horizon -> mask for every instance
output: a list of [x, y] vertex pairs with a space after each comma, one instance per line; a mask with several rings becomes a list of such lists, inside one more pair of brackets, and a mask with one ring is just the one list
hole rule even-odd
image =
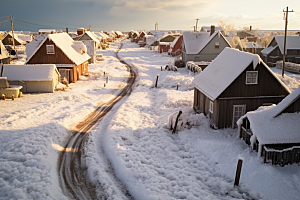
[[[201, 0], [191, 0], [184, 2], [177, 0], [168, 0], [164, 2], [155, 1], [111, 0], [112, 1], [104, 0], [100, 1], [96, 0], [86, 0], [82, 1], [76, 0], [64, 0], [62, 1], [54, 0], [50, 2], [46, 1], [30, 0], [23, 1], [13, 0], [2, 3], [3, 7], [8, 7], [14, 4], [14, 10], [3, 10], [0, 18], [0, 22], [6, 21], [10, 14], [14, 19], [14, 30], [19, 31], [29, 31], [36, 32], [40, 29], [49, 29], [64, 30], [68, 27], [70, 32], [74, 32], [78, 28], [83, 27], [87, 29], [91, 26], [91, 31], [110, 30], [119, 30], [125, 32], [132, 30], [154, 30], [157, 21], [159, 30], [193, 30], [192, 27], [196, 25], [196, 19], [200, 19], [197, 24], [198, 30], [203, 26], [218, 25], [218, 20], [223, 20], [227, 24], [235, 24], [235, 28], [240, 28], [252, 26], [253, 29], [283, 31], [285, 22], [283, 19], [283, 11], [289, 4], [289, 10], [295, 10], [288, 15], [288, 31], [296, 31], [300, 30], [300, 20], [299, 3], [295, 0], [288, 0], [283, 4], [277, 0], [273, 1], [268, 0], [263, 2], [255, 0], [250, 3], [244, 0], [237, 2], [230, 0], [225, 1], [214, 0], [210, 2], [206, 2]], [[11, 30], [11, 26], [10, 22], [0, 23], [0, 30]]]

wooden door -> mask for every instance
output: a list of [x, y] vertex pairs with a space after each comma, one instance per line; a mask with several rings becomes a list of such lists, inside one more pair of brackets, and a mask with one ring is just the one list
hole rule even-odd
[[246, 109], [246, 105], [233, 105], [233, 117], [232, 124], [232, 128], [237, 128], [237, 124], [236, 123], [240, 117], [243, 117], [241, 116], [245, 115]]

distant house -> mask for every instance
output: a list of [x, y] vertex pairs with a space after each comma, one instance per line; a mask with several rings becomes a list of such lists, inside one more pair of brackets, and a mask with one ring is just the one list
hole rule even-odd
[[122, 38], [123, 37], [123, 33], [120, 31], [115, 31], [115, 33], [117, 36], [117, 38]]
[[259, 156], [263, 157], [265, 163], [278, 164], [282, 166], [287, 164], [298, 163], [300, 162], [300, 94], [300, 86], [284, 99], [277, 105], [264, 106], [243, 116], [238, 122], [239, 128], [239, 137], [244, 139], [247, 144], [251, 145], [251, 149], [258, 151]]
[[135, 40], [135, 43], [137, 43], [142, 40], [144, 39], [144, 37], [148, 34], [144, 31], [142, 31], [137, 37]]
[[212, 32], [183, 32], [182, 53], [182, 59], [185, 64], [189, 61], [199, 62], [200, 61], [210, 61], [214, 59], [222, 52], [225, 47], [231, 47], [227, 40], [224, 37], [219, 31], [215, 32], [211, 31]]
[[56, 30], [54, 29], [41, 29], [37, 32], [40, 34], [52, 34], [56, 33]]
[[170, 47], [170, 51], [169, 51], [172, 56], [174, 56], [181, 55], [182, 53], [182, 36], [177, 36], [173, 42], [171, 43]]
[[254, 31], [250, 30], [243, 30], [241, 31], [237, 31], [237, 36], [241, 39], [247, 39], [248, 42], [257, 42], [258, 37], [256, 36], [255, 35]]
[[[264, 49], [261, 52], [264, 57], [264, 61], [269, 65], [271, 66], [275, 65], [276, 62], [283, 59], [284, 40], [284, 36], [275, 36], [271, 41], [269, 45]], [[300, 64], [300, 37], [298, 36], [287, 36], [286, 41], [286, 50], [287, 48], [286, 55], [286, 61], [289, 62]]]
[[[29, 35], [19, 34], [14, 34], [14, 41], [15, 45], [25, 45], [30, 42], [31, 42], [32, 38], [33, 37]], [[1, 42], [5, 45], [13, 45], [13, 38], [12, 33], [8, 33]]]
[[174, 41], [176, 37], [176, 36], [169, 34], [167, 35], [166, 35], [159, 39], [160, 42], [169, 42], [169, 43]]
[[[10, 56], [3, 44], [1, 40], [0, 41], [0, 64], [10, 64]], [[0, 73], [1, 75], [1, 71]]]
[[23, 93], [40, 92], [54, 92], [57, 85], [60, 81], [60, 75], [55, 65], [53, 64], [48, 64], [46, 65], [3, 65], [3, 71], [2, 76], [7, 78], [10, 85], [18, 85], [23, 86], [21, 90]]
[[77, 34], [78, 36], [84, 34], [87, 30], [88, 29], [82, 28], [78, 28], [77, 30]]
[[209, 117], [211, 122], [211, 125], [216, 128], [229, 128], [227, 127], [237, 128], [236, 121], [247, 112], [255, 110], [261, 105], [269, 103], [277, 103], [290, 93], [289, 89], [285, 86], [261, 59], [258, 55], [245, 52], [230, 48], [225, 48], [220, 55], [215, 58], [200, 74], [196, 76], [192, 83], [194, 87], [194, 108], [196, 112], [203, 113]]
[[71, 82], [76, 82], [79, 78], [79, 76], [85, 73], [88, 73], [88, 61], [91, 57], [86, 53], [87, 51], [86, 46], [80, 41], [75, 41], [66, 33], [59, 33], [55, 34], [48, 34], [31, 55], [27, 58], [26, 64], [55, 64], [61, 74], [67, 78]]
[[[202, 26], [200, 30], [200, 32], [210, 32], [211, 30], [211, 26]], [[224, 36], [224, 31], [222, 27], [219, 27], [215, 26], [215, 31], [220, 31]]]
[[[89, 61], [89, 63], [95, 63], [96, 61], [96, 50], [100, 48], [100, 42], [98, 38], [97, 38], [95, 34], [89, 31], [86, 31], [85, 33], [81, 35], [81, 37], [77, 40], [79, 41], [83, 41], [87, 48], [87, 54], [92, 58]], [[88, 41], [90, 42], [87, 42]]]
[[169, 51], [171, 44], [171, 42], [160, 42], [159, 45], [159, 49], [160, 53], [167, 52]]

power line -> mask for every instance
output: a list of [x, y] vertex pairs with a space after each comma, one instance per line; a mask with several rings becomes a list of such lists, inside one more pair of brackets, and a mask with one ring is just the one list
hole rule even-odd
[[2, 16], [4, 17], [0, 17], [1, 18], [9, 18], [9, 16]]

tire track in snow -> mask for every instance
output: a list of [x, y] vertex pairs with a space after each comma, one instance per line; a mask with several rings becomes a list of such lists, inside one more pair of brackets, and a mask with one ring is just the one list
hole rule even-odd
[[[116, 57], [120, 62], [126, 66], [130, 73], [130, 74], [127, 80], [127, 85], [116, 93], [114, 98], [107, 102], [101, 103], [98, 106], [96, 110], [91, 113], [88, 117], [77, 125], [77, 129], [66, 145], [65, 150], [61, 152], [58, 162], [58, 167], [59, 179], [60, 185], [64, 194], [71, 198], [76, 199], [97, 199], [97, 192], [104, 188], [98, 188], [102, 186], [97, 185], [97, 187], [91, 184], [87, 177], [87, 169], [84, 157], [85, 154], [84, 149], [85, 144], [89, 138], [89, 131], [95, 124], [103, 119], [106, 115], [113, 107], [117, 103], [125, 96], [130, 95], [131, 92], [136, 79], [137, 74], [136, 73], [131, 65], [129, 65], [118, 57], [118, 53], [123, 46], [122, 42], [120, 47], [116, 53]], [[116, 182], [123, 187], [124, 196], [127, 196], [128, 198], [132, 198], [126, 188], [116, 177], [113, 170], [111, 172], [112, 176], [109, 177], [116, 179], [113, 181]], [[112, 169], [109, 159], [105, 158], [107, 161], [109, 169]]]

